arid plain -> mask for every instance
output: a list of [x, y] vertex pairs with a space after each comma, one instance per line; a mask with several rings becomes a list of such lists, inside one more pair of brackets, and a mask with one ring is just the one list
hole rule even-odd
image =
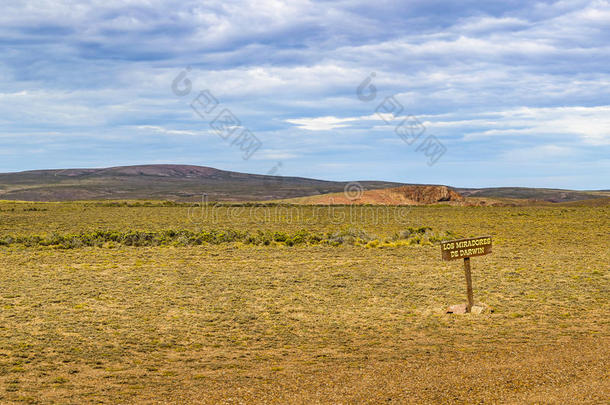
[[[158, 202], [116, 203], [88, 202], [44, 203], [1, 202], [0, 207], [0, 403], [126, 403], [130, 402], [265, 403], [604, 403], [610, 398], [609, 381], [610, 207], [607, 203], [560, 204], [547, 206], [491, 207], [431, 206], [425, 207], [360, 207], [354, 214], [353, 207], [271, 206], [219, 206], [202, 213], [200, 207]], [[472, 259], [475, 301], [488, 306], [483, 314], [446, 315], [447, 306], [465, 301], [464, 275], [460, 261], [442, 262], [438, 241], [446, 237], [492, 235], [494, 253]]]

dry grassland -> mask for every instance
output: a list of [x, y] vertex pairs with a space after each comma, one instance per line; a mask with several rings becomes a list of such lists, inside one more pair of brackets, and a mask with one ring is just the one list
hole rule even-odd
[[305, 223], [285, 215], [265, 224], [236, 208], [221, 208], [215, 221], [189, 221], [186, 207], [103, 207], [92, 203], [26, 204], [0, 202], [0, 236], [88, 232], [96, 230], [231, 229], [332, 232], [351, 226], [376, 235], [381, 240], [408, 227], [430, 226], [437, 232], [451, 231], [466, 236], [492, 234], [494, 241], [493, 254], [472, 259], [475, 300], [487, 304], [494, 312], [459, 316], [444, 313], [445, 306], [465, 301], [462, 263], [440, 261], [440, 247], [423, 245], [368, 248], [346, 244], [338, 246], [269, 244], [261, 247], [226, 242], [218, 245], [137, 247], [120, 245], [66, 249], [16, 244], [0, 247], [0, 402], [53, 403], [596, 403], [609, 402], [610, 207], [415, 207], [406, 212], [405, 221], [366, 220], [348, 225], [332, 219], [337, 212], [318, 211], [315, 221]]

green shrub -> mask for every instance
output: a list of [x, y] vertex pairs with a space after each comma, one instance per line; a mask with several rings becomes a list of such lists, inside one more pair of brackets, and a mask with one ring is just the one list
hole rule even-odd
[[259, 229], [254, 233], [230, 229], [226, 230], [204, 230], [197, 232], [186, 230], [176, 230], [172, 229], [157, 231], [148, 231], [130, 230], [123, 232], [100, 230], [89, 233], [71, 234], [60, 234], [20, 236], [0, 235], [0, 246], [9, 246], [17, 244], [28, 246], [51, 246], [64, 249], [69, 249], [87, 246], [95, 247], [114, 246], [192, 246], [207, 244], [243, 243], [243, 244], [268, 246], [273, 243], [282, 244], [287, 246], [324, 244], [332, 246], [349, 245], [372, 247], [390, 247], [419, 244], [430, 245], [448, 239], [455, 239], [459, 236], [449, 232], [442, 234], [433, 233], [430, 227], [411, 228], [396, 234], [391, 238], [381, 238], [358, 229], [346, 229], [334, 232], [317, 233], [302, 229], [293, 233], [265, 231]]

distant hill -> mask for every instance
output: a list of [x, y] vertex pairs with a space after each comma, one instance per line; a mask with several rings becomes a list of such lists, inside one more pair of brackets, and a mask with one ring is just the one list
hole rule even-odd
[[[343, 191], [347, 182], [328, 181], [296, 177], [271, 176], [224, 171], [208, 167], [181, 165], [142, 165], [94, 169], [40, 170], [0, 174], [0, 200], [53, 201], [116, 199], [166, 199], [180, 201], [195, 201], [200, 199], [203, 193], [207, 194], [210, 201], [272, 200], [330, 193]], [[402, 183], [378, 181], [361, 181], [360, 184], [367, 189], [395, 187]]]
[[[184, 201], [198, 201], [205, 192], [210, 201], [257, 201], [289, 199], [343, 192], [348, 182], [329, 181], [298, 177], [286, 177], [251, 174], [220, 170], [209, 167], [182, 165], [142, 165], [92, 169], [39, 170], [0, 174], [0, 200], [53, 201], [92, 200], [149, 199]], [[580, 191], [513, 187], [515, 188], [448, 188], [464, 196], [483, 200], [487, 198], [524, 199], [557, 202], [577, 201], [602, 197], [610, 197], [610, 191]], [[382, 181], [358, 181], [364, 191], [416, 185]], [[366, 193], [369, 203], [375, 204], [394, 199], [411, 198], [406, 196], [401, 197], [393, 191]]]
[[484, 188], [480, 189], [470, 188], [456, 188], [455, 190], [465, 197], [482, 197], [499, 198], [520, 199], [537, 200], [551, 202], [555, 203], [577, 201], [597, 198], [610, 197], [610, 192], [602, 190], [596, 191], [580, 191], [560, 189], [540, 188], [510, 187], [499, 187], [497, 188]]

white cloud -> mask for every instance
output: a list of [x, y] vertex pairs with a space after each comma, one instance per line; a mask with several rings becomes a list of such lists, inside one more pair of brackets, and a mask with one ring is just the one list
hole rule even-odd
[[[472, 140], [484, 138], [521, 136], [564, 135], [573, 135], [579, 138], [584, 144], [599, 145], [610, 145], [610, 106], [598, 106], [594, 107], [575, 106], [571, 107], [538, 108], [524, 107], [515, 109], [492, 111], [470, 112], [471, 117], [467, 120], [456, 114], [451, 114], [457, 119], [453, 120], [447, 120], [448, 114], [439, 114], [438, 121], [434, 115], [426, 115], [427, 120], [419, 120], [429, 131], [435, 131], [439, 129], [459, 129], [476, 127], [484, 129], [470, 130], [463, 135], [463, 139]], [[369, 129], [393, 131], [397, 123], [412, 116], [403, 115], [394, 117], [390, 114], [373, 114], [364, 116], [340, 118], [329, 116], [313, 118], [290, 119], [285, 121], [296, 125], [301, 129], [320, 131], [341, 128], [355, 128], [365, 122], [369, 122]], [[392, 123], [384, 124], [382, 117]]]
[[[396, 152], [394, 126], [385, 124], [374, 111], [385, 96], [394, 94], [404, 107], [401, 117], [415, 114], [430, 131], [446, 139], [473, 141], [461, 143], [477, 150], [451, 159], [467, 164], [480, 148], [530, 150], [524, 143], [584, 148], [596, 157], [609, 145], [608, 122], [610, 99], [610, 55], [609, 34], [610, 2], [603, 0], [578, 0], [549, 2], [465, 2], [458, 7], [440, 2], [351, 1], [279, 0], [246, 1], [196, 0], [37, 0], [7, 2], [0, 17], [0, 34], [5, 45], [0, 61], [0, 137], [7, 139], [22, 134], [32, 140], [38, 134], [55, 133], [101, 143], [110, 138], [108, 149], [123, 137], [141, 138], [144, 133], [173, 137], [207, 135], [208, 124], [192, 113], [189, 103], [199, 90], [208, 89], [248, 127], [264, 140], [266, 152], [261, 149], [260, 159], [296, 159], [302, 145], [307, 145], [308, 159], [346, 158], [349, 151], [371, 150], [366, 156], [390, 156]], [[181, 98], [170, 92], [171, 81], [185, 66], [191, 66], [192, 94]], [[374, 71], [378, 99], [364, 104], [355, 95], [356, 86]], [[140, 159], [172, 161], [167, 147], [156, 145], [156, 149]], [[219, 159], [218, 154], [202, 147], [201, 160]], [[39, 135], [50, 151], [59, 146], [49, 143], [52, 136]], [[551, 156], [559, 151], [549, 148], [536, 151]], [[184, 153], [176, 153], [175, 160], [184, 159]], [[223, 166], [230, 168], [236, 162], [226, 161]], [[32, 165], [26, 160], [11, 164]], [[90, 161], [104, 161], [99, 155]], [[207, 137], [206, 147], [214, 143]], [[49, 151], [48, 161], [56, 157]]]
[[309, 118], [291, 119], [287, 119], [286, 122], [293, 124], [295, 124], [298, 128], [313, 131], [322, 131], [335, 129], [339, 128], [343, 128], [349, 126], [345, 123], [356, 121], [358, 118], [339, 118], [331, 116], [324, 116], [326, 117]]
[[263, 150], [259, 153], [256, 153], [253, 157], [253, 159], [258, 160], [284, 160], [293, 159], [299, 157], [299, 154], [292, 151], [279, 150], [275, 150], [271, 149], [272, 150]]
[[496, 128], [489, 129], [479, 132], [473, 132], [465, 134], [464, 139], [468, 140], [487, 137], [520, 135], [527, 136], [554, 135], [575, 135], [585, 144], [596, 145], [610, 145], [610, 106], [600, 106], [592, 107], [574, 106], [572, 107], [538, 108], [525, 107], [517, 109], [494, 112], [503, 116], [501, 120], [487, 123], [487, 127], [495, 126]]
[[502, 153], [501, 158], [509, 162], [540, 162], [546, 160], [551, 160], [555, 161], [562, 158], [572, 157], [576, 153], [575, 149], [553, 144], [546, 144], [527, 148], [517, 148]]
[[191, 136], [200, 135], [210, 135], [209, 131], [198, 131], [184, 130], [168, 129], [160, 126], [146, 125], [135, 126], [136, 129], [147, 132], [152, 132], [167, 135], [193, 135]]
[[501, 31], [511, 29], [524, 29], [529, 27], [529, 22], [524, 19], [513, 17], [496, 17], [485, 16], [481, 17], [471, 17], [464, 20], [456, 25], [455, 29], [461, 32], [478, 33], [485, 33]]

